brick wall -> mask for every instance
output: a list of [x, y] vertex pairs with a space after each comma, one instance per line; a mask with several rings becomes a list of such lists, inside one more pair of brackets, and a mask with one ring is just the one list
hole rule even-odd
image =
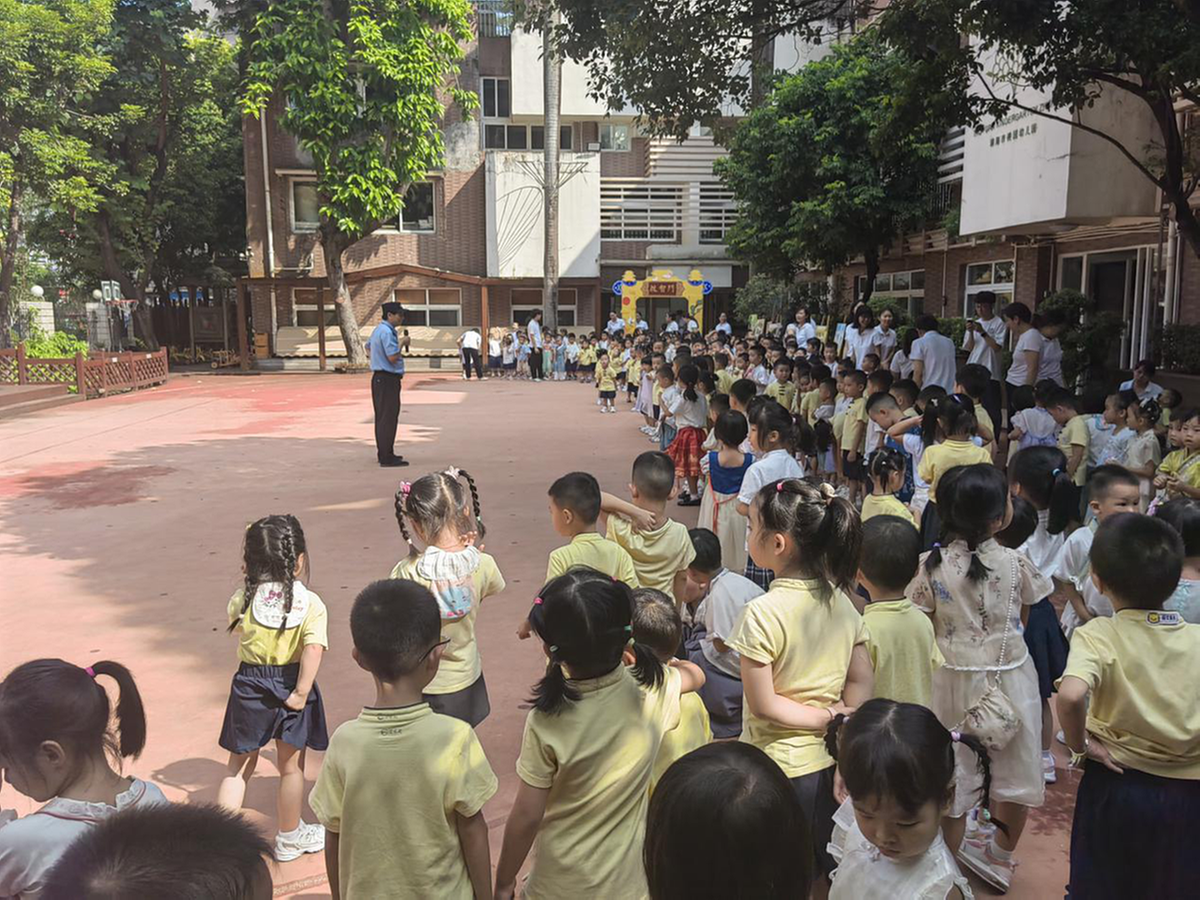
[[1179, 321], [1185, 324], [1200, 324], [1200, 261], [1185, 241], [1181, 242], [1182, 264], [1180, 272], [1180, 294]]
[[605, 151], [601, 153], [601, 176], [615, 178], [641, 178], [646, 177], [646, 166], [648, 139], [643, 137], [632, 137], [630, 141], [631, 150], [627, 152]]

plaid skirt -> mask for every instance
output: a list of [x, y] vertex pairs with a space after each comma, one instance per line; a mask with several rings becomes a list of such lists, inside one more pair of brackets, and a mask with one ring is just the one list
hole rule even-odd
[[697, 477], [701, 475], [700, 461], [704, 453], [702, 446], [705, 439], [705, 433], [702, 429], [688, 426], [678, 430], [674, 439], [665, 451], [675, 464], [676, 476], [681, 477]]
[[775, 577], [774, 571], [756, 566], [751, 558], [747, 558], [744, 576], [765, 590], [769, 590], [770, 585]]

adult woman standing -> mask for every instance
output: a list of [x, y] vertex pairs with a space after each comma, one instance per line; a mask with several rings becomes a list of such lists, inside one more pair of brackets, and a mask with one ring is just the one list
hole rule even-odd
[[1066, 326], [1066, 315], [1060, 310], [1052, 310], [1037, 319], [1036, 327], [1044, 340], [1038, 368], [1037, 381], [1049, 379], [1064, 387], [1066, 386], [1062, 365], [1063, 353], [1058, 337]]
[[846, 329], [843, 348], [844, 356], [853, 359], [857, 369], [861, 369], [863, 360], [866, 355], [874, 351], [875, 334], [874, 317], [870, 307], [865, 304], [861, 304], [855, 309], [853, 323]]
[[1009, 402], [1009, 420], [1016, 413], [1011, 402], [1016, 388], [1026, 385], [1032, 386], [1036, 383], [1040, 369], [1040, 361], [1045, 340], [1041, 333], [1032, 326], [1032, 315], [1028, 307], [1021, 303], [1014, 302], [1005, 307], [1002, 313], [1006, 326], [1014, 339], [1013, 360], [1006, 375], [1007, 391]]
[[878, 326], [873, 331], [872, 340], [874, 351], [879, 357], [881, 367], [886, 369], [890, 367], [891, 360], [896, 350], [898, 338], [897, 333], [893, 327], [894, 313], [890, 308], [885, 308], [880, 313]]
[[817, 337], [816, 327], [809, 319], [809, 309], [805, 306], [799, 306], [795, 312], [794, 321], [787, 326], [785, 337], [791, 337], [795, 339], [798, 347], [804, 348], [808, 340]]

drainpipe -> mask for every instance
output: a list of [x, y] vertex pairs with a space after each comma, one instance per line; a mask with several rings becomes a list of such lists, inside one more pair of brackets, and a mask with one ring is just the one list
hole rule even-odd
[[[268, 143], [265, 110], [259, 117], [260, 128], [263, 181], [265, 204], [266, 250], [264, 264], [265, 274], [272, 279], [275, 273], [275, 262], [273, 232], [273, 219], [268, 152]], [[270, 293], [269, 307], [270, 311], [270, 323], [271, 353], [274, 353], [278, 325], [277, 318], [276, 287], [272, 281], [269, 289]]]

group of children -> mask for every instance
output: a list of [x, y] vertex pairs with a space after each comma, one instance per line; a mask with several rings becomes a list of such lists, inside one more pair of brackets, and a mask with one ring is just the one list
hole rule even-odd
[[[202, 884], [209, 897], [270, 897], [267, 851], [280, 861], [323, 850], [334, 897], [514, 897], [519, 890], [525, 898], [718, 896], [803, 897], [819, 883], [835, 898], [973, 896], [960, 864], [1007, 891], [1029, 810], [1040, 806], [1054, 769], [1052, 693], [1072, 765], [1083, 768], [1071, 838], [1070, 897], [1185, 896], [1194, 881], [1189, 822], [1200, 812], [1200, 646], [1195, 585], [1200, 584], [1200, 414], [1172, 413], [1166, 437], [1178, 447], [1154, 468], [1141, 463], [1161, 414], [1156, 405], [1116, 396], [1098, 420], [1082, 418], [1059, 391], [1034, 401], [1062, 430], [1015, 415], [1011, 459], [1000, 450], [970, 365], [960, 371], [955, 393], [916, 389], [852, 368], [833, 384], [846, 402], [840, 426], [824, 363], [793, 363], [776, 347], [748, 349], [749, 372], [729, 372], [730, 354], [673, 347], [672, 362], [640, 361], [663, 387], [652, 410], [665, 445], [635, 458], [626, 500], [581, 471], [561, 476], [547, 490], [552, 528], [569, 542], [554, 551], [516, 637], [539, 640], [546, 671], [534, 686], [516, 767], [519, 782], [493, 875], [484, 809], [498, 782], [474, 730], [491, 712], [475, 624], [483, 601], [506, 590], [497, 561], [481, 549], [485, 532], [479, 490], [471, 474], [451, 467], [400, 485], [393, 502], [405, 553], [387, 578], [367, 584], [348, 610], [354, 661], [375, 683], [375, 702], [329, 735], [317, 678], [327, 646], [327, 606], [305, 583], [310, 551], [297, 518], [271, 515], [248, 526], [243, 541], [244, 583], [226, 607], [239, 658], [218, 743], [230, 754], [215, 808], [170, 806], [155, 785], [121, 775], [112, 760], [137, 756], [146, 741], [145, 716], [134, 679], [121, 664], [33, 660], [0, 681], [0, 764], [13, 788], [45, 806], [0, 828], [0, 897], [164, 897]], [[262, 749], [274, 742], [280, 778], [273, 849], [236, 817]], [[326, 752], [308, 800], [318, 822], [302, 821], [305, 751]], [[668, 515], [673, 498], [701, 509], [693, 530]], [[822, 423], [841, 460], [819, 459]], [[117, 682], [115, 711], [97, 677]], [[1067, 598], [1061, 620], [1049, 598], [1058, 590]]]

